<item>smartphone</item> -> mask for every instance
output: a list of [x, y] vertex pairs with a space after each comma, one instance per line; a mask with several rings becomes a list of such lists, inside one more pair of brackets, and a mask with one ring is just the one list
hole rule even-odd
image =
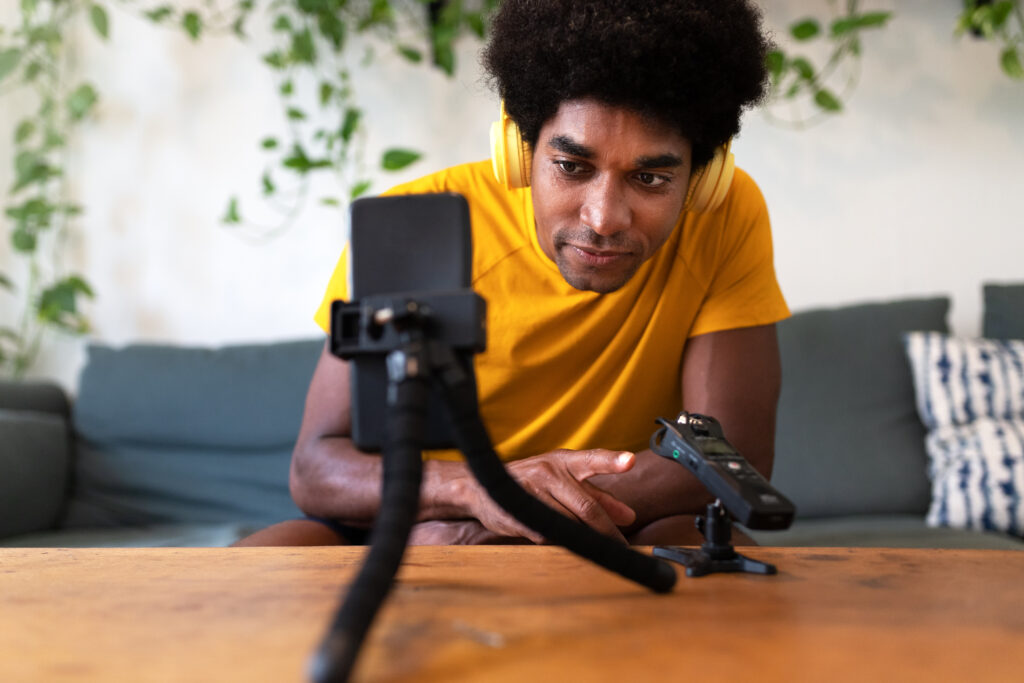
[[[351, 301], [356, 302], [371, 296], [398, 294], [412, 298], [428, 298], [433, 294], [471, 290], [472, 266], [472, 246], [468, 204], [462, 195], [449, 193], [360, 198], [351, 204]], [[387, 377], [384, 353], [353, 356], [350, 375], [352, 434], [353, 442], [363, 451], [379, 452], [385, 442], [387, 417]], [[455, 445], [443, 408], [440, 392], [433, 388], [428, 407], [428, 426], [423, 447], [429, 449], [452, 449]], [[457, 348], [457, 361], [473, 376], [472, 348]], [[478, 320], [441, 320], [442, 329], [477, 325], [482, 331], [483, 319]], [[459, 313], [456, 318], [469, 318]]]

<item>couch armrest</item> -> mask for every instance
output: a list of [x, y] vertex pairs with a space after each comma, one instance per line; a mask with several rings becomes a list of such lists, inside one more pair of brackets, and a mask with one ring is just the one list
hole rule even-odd
[[0, 410], [28, 411], [48, 413], [66, 418], [70, 416], [70, 405], [66, 394], [59, 385], [49, 382], [36, 381], [30, 382], [16, 382], [0, 380]]
[[0, 409], [0, 538], [54, 528], [66, 499], [71, 463], [71, 444], [68, 420], [64, 417], [48, 412]]

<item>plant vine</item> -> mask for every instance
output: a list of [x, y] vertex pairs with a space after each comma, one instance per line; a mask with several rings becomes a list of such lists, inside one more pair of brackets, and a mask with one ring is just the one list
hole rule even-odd
[[[170, 3], [144, 4], [136, 0], [20, 0], [15, 26], [0, 26], [0, 98], [22, 90], [31, 104], [31, 113], [13, 124], [13, 181], [6, 195], [4, 211], [21, 278], [0, 269], [0, 298], [14, 299], [21, 310], [12, 322], [0, 316], [0, 375], [21, 378], [37, 358], [45, 332], [52, 329], [77, 335], [89, 331], [89, 322], [82, 309], [84, 300], [94, 298], [93, 287], [82, 274], [66, 270], [63, 261], [69, 229], [84, 207], [71, 200], [67, 182], [68, 141], [93, 114], [101, 94], [95, 84], [74, 80], [67, 61], [69, 38], [83, 19], [101, 41], [111, 36], [113, 11], [135, 13], [158, 25], [183, 31], [194, 42], [212, 34], [227, 34], [250, 43], [249, 28], [263, 20], [276, 45], [260, 58], [273, 73], [287, 126], [285, 135], [266, 135], [258, 142], [268, 159], [259, 179], [262, 195], [281, 217], [274, 225], [257, 226], [244, 219], [237, 197], [229, 199], [222, 220], [252, 239], [267, 240], [286, 230], [308, 203], [312, 176], [331, 173], [338, 193], [318, 199], [322, 204], [340, 208], [371, 188], [370, 172], [363, 158], [367, 122], [352, 83], [352, 68], [372, 62], [375, 50], [394, 51], [411, 64], [428, 64], [452, 76], [456, 67], [454, 43], [465, 34], [483, 38], [489, 14], [500, 0], [203, 0], [200, 7], [183, 8]], [[377, 166], [384, 171], [401, 170], [421, 157], [419, 151], [398, 147], [385, 150]]]

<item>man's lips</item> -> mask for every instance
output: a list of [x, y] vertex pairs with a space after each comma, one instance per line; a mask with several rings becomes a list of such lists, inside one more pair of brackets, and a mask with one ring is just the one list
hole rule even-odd
[[578, 260], [588, 265], [597, 266], [607, 266], [616, 264], [630, 256], [630, 252], [624, 251], [597, 249], [590, 247], [567, 244], [564, 246]]

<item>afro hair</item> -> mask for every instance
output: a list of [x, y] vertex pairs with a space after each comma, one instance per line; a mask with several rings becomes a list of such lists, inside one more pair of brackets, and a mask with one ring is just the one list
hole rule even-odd
[[554, 115], [563, 101], [588, 98], [631, 109], [669, 124], [692, 142], [694, 167], [701, 167], [711, 159], [714, 149], [739, 132], [741, 111], [762, 101], [767, 77], [764, 58], [771, 44], [762, 30], [760, 11], [748, 0], [504, 0], [493, 18], [490, 40], [481, 59], [511, 118], [519, 125], [526, 143], [535, 147], [542, 125]]

